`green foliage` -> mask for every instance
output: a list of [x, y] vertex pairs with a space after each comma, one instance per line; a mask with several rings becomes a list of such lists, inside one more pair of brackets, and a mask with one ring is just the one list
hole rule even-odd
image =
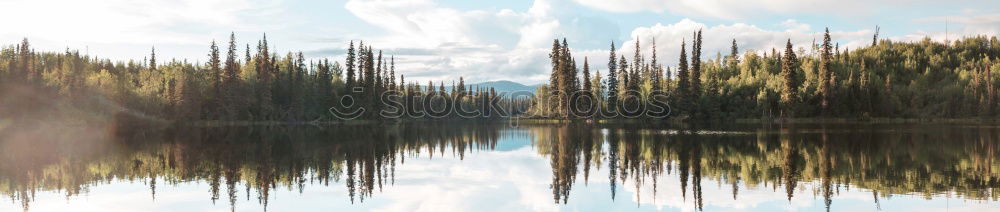
[[[633, 58], [630, 65], [623, 56], [608, 63], [610, 69], [605, 107], [613, 110], [626, 91], [640, 91], [644, 93], [659, 91], [669, 94], [672, 114], [704, 120], [714, 119], [797, 117], [870, 118], [880, 117], [903, 118], [992, 118], [1000, 116], [1000, 94], [997, 90], [1000, 76], [995, 70], [1000, 69], [1000, 41], [995, 37], [969, 37], [949, 43], [932, 42], [928, 39], [917, 42], [899, 42], [884, 40], [874, 46], [863, 47], [852, 50], [835, 48], [828, 34], [824, 36], [822, 45], [809, 51], [804, 48], [794, 49], [788, 41], [783, 55], [774, 50], [769, 54], [765, 51], [748, 51], [741, 54], [700, 61], [700, 35], [696, 32], [691, 51], [692, 57], [688, 63], [685, 41], [681, 41], [681, 52], [675, 80], [665, 80], [663, 88], [653, 86], [663, 72], [657, 70], [656, 65], [646, 64], [642, 58]], [[610, 58], [616, 56], [613, 44]], [[671, 79], [671, 73], [667, 71], [665, 78]], [[643, 86], [637, 90], [636, 82]]]
[[[430, 94], [421, 92], [418, 84], [405, 84], [396, 81], [394, 58], [384, 61], [380, 51], [376, 58], [371, 46], [359, 45], [355, 56], [353, 41], [349, 50], [346, 82], [341, 76], [345, 70], [337, 61], [332, 64], [327, 60], [307, 61], [302, 53], [288, 53], [282, 56], [272, 52], [265, 37], [259, 41], [256, 53], [247, 52], [245, 62], [238, 61], [235, 37], [232, 33], [224, 62], [214, 40], [210, 45], [207, 63], [199, 64], [176, 60], [158, 61], [155, 49], [150, 52], [149, 60], [120, 62], [92, 58], [75, 51], [67, 51], [63, 53], [33, 52], [26, 39], [20, 44], [0, 49], [0, 91], [0, 103], [5, 106], [0, 111], [0, 117], [25, 118], [42, 120], [75, 114], [87, 114], [69, 120], [82, 122], [103, 121], [131, 125], [156, 121], [234, 120], [243, 121], [285, 121], [296, 122], [316, 120], [318, 118], [335, 119], [327, 109], [338, 104], [339, 97], [347, 94], [356, 95], [360, 105], [373, 112], [366, 119], [381, 119], [377, 113], [383, 106], [380, 95], [386, 91], [396, 91], [405, 99], [416, 100]], [[495, 92], [483, 87], [481, 91], [460, 91], [465, 98], [459, 103], [463, 106], [491, 110], [494, 119], [499, 117], [496, 111], [486, 105], [493, 99], [498, 99], [500, 106], [523, 111], [530, 100], [502, 98]], [[352, 94], [353, 88], [362, 86], [364, 94]], [[416, 104], [406, 103], [406, 109], [417, 108]], [[458, 114], [450, 113], [445, 118], [458, 118]], [[356, 70], [361, 70], [362, 76], [354, 76]]]

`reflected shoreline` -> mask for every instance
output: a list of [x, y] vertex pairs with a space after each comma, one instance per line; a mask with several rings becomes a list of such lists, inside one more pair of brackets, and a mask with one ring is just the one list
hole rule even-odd
[[[677, 192], [684, 199], [692, 198], [696, 209], [703, 209], [702, 183], [708, 180], [730, 185], [734, 199], [738, 199], [740, 190], [751, 188], [772, 188], [790, 201], [802, 192], [799, 185], [817, 183], [815, 193], [823, 197], [827, 208], [836, 208], [832, 199], [843, 189], [858, 188], [870, 191], [876, 200], [894, 195], [918, 195], [930, 199], [939, 194], [953, 194], [962, 199], [997, 201], [996, 189], [1000, 187], [1000, 163], [996, 161], [1000, 130], [994, 126], [970, 125], [776, 125], [732, 126], [709, 128], [673, 128], [661, 126], [587, 124], [527, 124], [516, 127], [500, 124], [403, 123], [396, 125], [367, 125], [320, 128], [302, 127], [212, 127], [174, 128], [158, 131], [92, 133], [93, 129], [61, 131], [63, 135], [8, 135], [0, 144], [0, 159], [7, 161], [0, 166], [0, 192], [29, 210], [38, 191], [58, 191], [70, 197], [86, 193], [90, 187], [114, 183], [119, 180], [148, 184], [151, 197], [155, 198], [158, 185], [197, 181], [208, 183], [208, 199], [226, 201], [234, 209], [237, 198], [256, 198], [265, 209], [274, 189], [281, 187], [300, 190], [313, 185], [344, 184], [351, 203], [362, 205], [396, 183], [397, 166], [404, 165], [408, 159], [446, 157], [464, 160], [467, 154], [496, 151], [512, 139], [528, 140], [537, 154], [548, 159], [551, 170], [550, 190], [555, 204], [567, 204], [575, 186], [588, 184], [592, 177], [607, 177], [611, 186], [608, 201], [615, 200], [617, 190], [629, 180], [637, 188], [652, 185], [653, 192]], [[680, 191], [657, 190], [663, 184], [680, 184]], [[657, 182], [662, 175], [676, 175], [680, 182]], [[92, 135], [74, 137], [73, 133]]]

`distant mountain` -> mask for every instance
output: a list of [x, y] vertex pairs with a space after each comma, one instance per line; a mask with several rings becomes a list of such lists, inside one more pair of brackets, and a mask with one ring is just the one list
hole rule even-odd
[[[493, 81], [477, 83], [467, 84], [466, 87], [471, 87], [472, 89], [481, 88], [486, 89], [490, 88], [494, 88], [498, 93], [504, 93], [509, 94], [515, 92], [522, 91], [526, 91], [534, 94], [537, 87], [542, 85], [526, 85], [515, 82], [503, 80], [498, 81]], [[448, 86], [444, 86], [447, 91], [452, 91], [452, 86]], [[426, 89], [426, 87], [421, 85], [422, 89]]]
[[471, 84], [474, 89], [476, 86], [484, 88], [493, 88], [499, 93], [505, 93], [503, 92], [510, 93], [520, 91], [526, 91], [534, 93], [536, 89], [539, 85], [534, 85], [530, 86], [510, 81], [503, 80], [499, 81], [494, 81], [486, 82]]

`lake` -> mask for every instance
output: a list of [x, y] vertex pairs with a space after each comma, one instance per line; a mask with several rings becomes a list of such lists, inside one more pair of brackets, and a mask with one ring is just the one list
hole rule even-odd
[[152, 130], [122, 130], [115, 128], [64, 127], [57, 130], [7, 130], [0, 145], [0, 192], [8, 199], [0, 204], [0, 211], [264, 211], [657, 211], [765, 211], [788, 210], [813, 211], [980, 211], [1000, 208], [1000, 127], [992, 125], [934, 124], [862, 124], [734, 125], [708, 127], [629, 124], [534, 124], [436, 123], [428, 122], [375, 126], [186, 127]]

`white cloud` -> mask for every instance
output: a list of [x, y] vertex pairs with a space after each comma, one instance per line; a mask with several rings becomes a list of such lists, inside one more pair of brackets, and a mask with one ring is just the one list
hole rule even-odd
[[98, 3], [86, 1], [52, 0], [14, 0], [0, 2], [0, 7], [8, 9], [0, 14], [0, 19], [6, 20], [0, 24], [5, 30], [0, 35], [3, 40], [9, 40], [27, 37], [66, 43], [79, 42], [97, 43], [140, 44], [166, 43], [189, 44], [204, 44], [207, 38], [203, 33], [219, 29], [239, 29], [249, 26], [248, 21], [256, 21], [255, 26], [264, 25], [252, 16], [266, 15], [274, 11], [276, 2], [261, 2], [249, 0], [235, 0], [213, 1], [185, 0], [178, 1], [170, 0], [137, 1], [119, 0], [109, 0]]
[[[1000, 13], [995, 14], [982, 14], [980, 15], [972, 14], [964, 16], [948, 16], [921, 18], [915, 19], [914, 22], [925, 23], [938, 23], [941, 31], [929, 32], [922, 31], [909, 34], [899, 38], [901, 40], [919, 40], [928, 37], [936, 41], [942, 41], [946, 39], [953, 40], [963, 37], [984, 35], [987, 36], [995, 36], [1000, 34]], [[944, 31], [946, 21], [949, 25], [949, 29]], [[967, 12], [972, 13], [976, 12], [963, 11], [963, 13]]]
[[[581, 17], [568, 11], [565, 0], [536, 0], [526, 12], [519, 12], [507, 9], [493, 10], [460, 10], [442, 7], [429, 0], [411, 1], [396, 0], [378, 1], [351, 0], [345, 4], [345, 8], [357, 17], [390, 33], [385, 35], [366, 39], [366, 44], [374, 44], [375, 48], [386, 50], [388, 54], [397, 54], [397, 67], [409, 80], [423, 83], [429, 80], [455, 81], [461, 76], [466, 76], [467, 81], [511, 80], [529, 84], [546, 81], [547, 54], [553, 38], [565, 36], [576, 39], [598, 36], [617, 35], [617, 26], [598, 18]], [[421, 51], [422, 55], [408, 54], [409, 50]]]
[[[825, 17], [854, 18], [859, 16], [866, 17], [885, 15], [885, 11], [896, 10], [900, 13], [911, 12], [915, 10], [940, 9], [960, 4], [979, 5], [995, 4], [997, 2], [990, 0], [958, 0], [945, 2], [930, 0], [842, 0], [838, 1], [818, 0], [760, 0], [756, 1], [734, 0], [715, 0], [711, 1], [695, 0], [621, 0], [617, 1], [595, 0], [574, 0], [575, 2], [588, 7], [601, 10], [615, 12], [644, 12], [667, 13], [689, 17], [699, 17], [732, 20], [743, 20], [765, 16], [810, 15]], [[982, 10], [974, 9], [965, 9], [961, 12], [977, 12]]]
[[[640, 41], [641, 54], [648, 62], [651, 55], [652, 41], [655, 39], [658, 62], [667, 66], [675, 66], [679, 63], [680, 45], [682, 40], [686, 41], [688, 57], [691, 56], [691, 42], [693, 37], [692, 33], [699, 29], [703, 30], [702, 60], [715, 59], [718, 52], [724, 56], [729, 54], [733, 38], [736, 39], [741, 54], [747, 51], [753, 51], [770, 54], [772, 48], [782, 51], [786, 41], [790, 39], [796, 49], [802, 48], [809, 49], [814, 41], [821, 42], [823, 30], [811, 31], [812, 26], [793, 20], [787, 20], [775, 25], [784, 26], [785, 30], [767, 30], [757, 26], [741, 23], [726, 25], [709, 26], [689, 19], [684, 19], [675, 23], [665, 25], [660, 23], [647, 27], [636, 27], [630, 34], [631, 40], [617, 44], [619, 50], [618, 54], [623, 55], [631, 62], [634, 54], [636, 39]], [[831, 31], [831, 36], [834, 42], [839, 42], [841, 48], [856, 48], [860, 46], [870, 45], [873, 34], [873, 30], [843, 31]], [[608, 54], [606, 50], [585, 51], [583, 55], [590, 57], [592, 66], [605, 71]]]
[[[760, 1], [726, 0], [705, 1], [697, 0], [628, 0], [616, 1], [594, 0], [573, 0], [583, 5], [597, 9], [615, 12], [636, 12], [647, 11], [660, 13], [667, 12], [688, 16], [718, 18], [730, 20], [755, 16], [762, 14], [782, 14], [797, 13], [820, 12], [826, 15], [838, 15], [838, 14], [867, 12], [871, 7], [861, 7], [871, 1], [859, 0], [825, 1], [821, 0], [768, 0]], [[892, 1], [903, 1], [901, 0], [888, 0]]]
[[212, 39], [221, 40], [228, 38], [229, 32], [236, 31], [239, 37], [242, 30], [246, 36], [259, 37], [261, 32], [278, 30], [290, 24], [291, 17], [284, 15], [283, 0], [221, 0], [213, 1], [191, 0], [147, 0], [141, 1], [119, 0], [85, 1], [63, 0], [0, 0], [0, 7], [5, 9], [0, 15], [0, 27], [0, 41], [4, 45], [18, 42], [23, 38], [28, 38], [36, 50], [47, 51], [62, 51], [67, 48], [93, 54], [98, 57], [117, 60], [142, 58], [148, 54], [150, 46], [156, 46], [160, 56], [167, 58], [177, 57], [194, 60], [202, 59], [208, 50], [208, 44]]

